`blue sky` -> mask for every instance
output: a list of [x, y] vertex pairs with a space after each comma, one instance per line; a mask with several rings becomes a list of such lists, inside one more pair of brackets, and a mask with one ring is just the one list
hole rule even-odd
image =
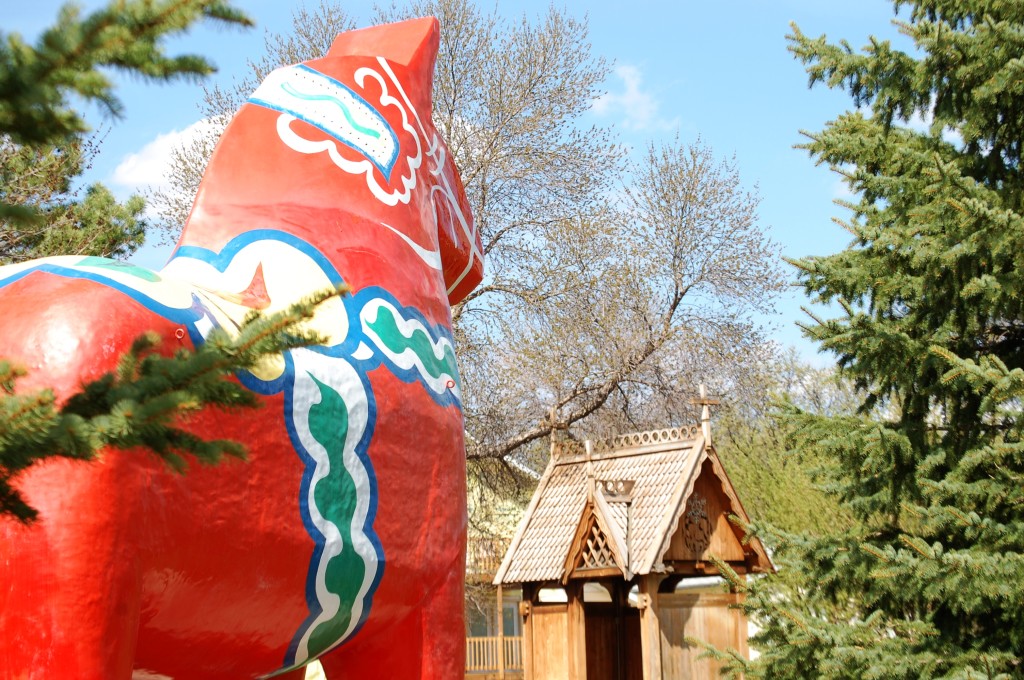
[[[831, 202], [846, 193], [837, 176], [814, 165], [804, 152], [792, 147], [801, 141], [800, 129], [815, 131], [851, 105], [847, 95], [820, 87], [808, 89], [805, 71], [786, 49], [790, 21], [812, 37], [825, 33], [832, 39], [845, 38], [856, 48], [866, 44], [870, 35], [901, 40], [893, 26], [892, 3], [881, 0], [733, 0], [717, 2], [686, 0], [633, 0], [627, 3], [597, 0], [567, 5], [572, 13], [589, 17], [593, 50], [615, 64], [605, 87], [608, 94], [591, 113], [595, 121], [614, 124], [622, 141], [637, 148], [672, 139], [677, 133], [684, 142], [700, 137], [721, 156], [735, 156], [744, 183], [761, 193], [761, 222], [787, 256], [830, 253], [842, 249], [849, 239], [830, 219], [843, 211]], [[118, 90], [126, 109], [122, 120], [106, 120], [96, 111], [89, 112], [94, 127], [109, 129], [100, 154], [87, 179], [106, 183], [122, 197], [159, 177], [161, 149], [199, 118], [196, 104], [202, 95], [199, 84], [152, 85], [126, 78]], [[200, 52], [219, 67], [213, 82], [226, 82], [245, 73], [247, 59], [261, 55], [264, 31], [287, 30], [295, 3], [284, 0], [236, 0], [235, 5], [250, 14], [258, 28], [245, 31], [203, 25], [169, 44], [170, 52]], [[0, 0], [5, 5], [0, 29], [31, 38], [52, 22], [62, 2]], [[800, 291], [794, 290], [781, 299], [772, 337], [785, 345], [794, 345], [806, 359], [815, 360], [815, 347], [802, 340], [794, 322], [802, 317]], [[547, 10], [547, 1], [499, 1], [499, 12], [506, 16], [537, 15]], [[148, 248], [136, 259], [147, 266], [160, 267], [170, 248]], [[344, 8], [365, 23], [371, 12], [371, 2], [346, 2]], [[86, 9], [104, 4], [99, 0], [78, 3]], [[487, 9], [491, 0], [480, 0]]]

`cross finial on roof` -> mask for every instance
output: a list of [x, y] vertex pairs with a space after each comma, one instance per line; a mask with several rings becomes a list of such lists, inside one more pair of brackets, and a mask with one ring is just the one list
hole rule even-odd
[[549, 411], [546, 419], [541, 422], [542, 427], [547, 426], [549, 429], [549, 435], [551, 454], [553, 457], [558, 442], [567, 438], [569, 424], [559, 421], [558, 416], [558, 410], [556, 406], [552, 406]]
[[701, 414], [701, 423], [702, 431], [706, 444], [711, 445], [710, 416], [710, 406], [716, 405], [720, 405], [720, 399], [708, 398], [706, 385], [702, 382], [699, 386], [699, 398], [691, 399], [690, 403], [694, 405], [699, 405], [702, 407]]
[[593, 451], [593, 442], [589, 439], [585, 441], [586, 465], [587, 488], [588, 494], [588, 499], [593, 502], [595, 490], [595, 482], [592, 459]]

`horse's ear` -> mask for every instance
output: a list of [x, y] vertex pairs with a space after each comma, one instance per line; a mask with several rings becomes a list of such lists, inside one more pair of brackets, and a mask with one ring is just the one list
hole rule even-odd
[[428, 112], [431, 108], [431, 94], [434, 64], [439, 44], [439, 21], [433, 17], [425, 17], [401, 22], [370, 27], [339, 34], [325, 57], [362, 56], [384, 57], [389, 62], [407, 67], [409, 82], [413, 91], [408, 93], [413, 98], [424, 97], [422, 101], [416, 102]]

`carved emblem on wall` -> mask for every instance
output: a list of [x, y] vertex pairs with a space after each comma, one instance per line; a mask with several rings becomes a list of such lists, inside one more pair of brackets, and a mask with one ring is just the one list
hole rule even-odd
[[712, 524], [707, 512], [707, 500], [695, 493], [689, 500], [684, 517], [683, 538], [685, 549], [695, 555], [701, 555], [709, 547], [712, 530]]

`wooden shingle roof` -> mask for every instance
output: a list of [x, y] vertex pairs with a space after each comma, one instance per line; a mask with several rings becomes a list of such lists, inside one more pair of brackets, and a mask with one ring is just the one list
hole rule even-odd
[[[711, 461], [715, 476], [719, 477], [733, 514], [748, 519], [713, 449], [706, 446], [700, 425], [632, 434], [591, 442], [560, 442], [553, 447], [551, 459], [495, 578], [494, 584], [562, 581], [567, 575], [567, 563], [585, 511], [594, 509], [602, 532], [614, 539], [616, 562], [626, 561], [623, 578], [662, 570], [662, 559], [677, 528], [689, 496], [705, 461]], [[749, 548], [757, 553], [755, 563], [767, 571], [773, 568], [760, 543], [753, 539]]]

